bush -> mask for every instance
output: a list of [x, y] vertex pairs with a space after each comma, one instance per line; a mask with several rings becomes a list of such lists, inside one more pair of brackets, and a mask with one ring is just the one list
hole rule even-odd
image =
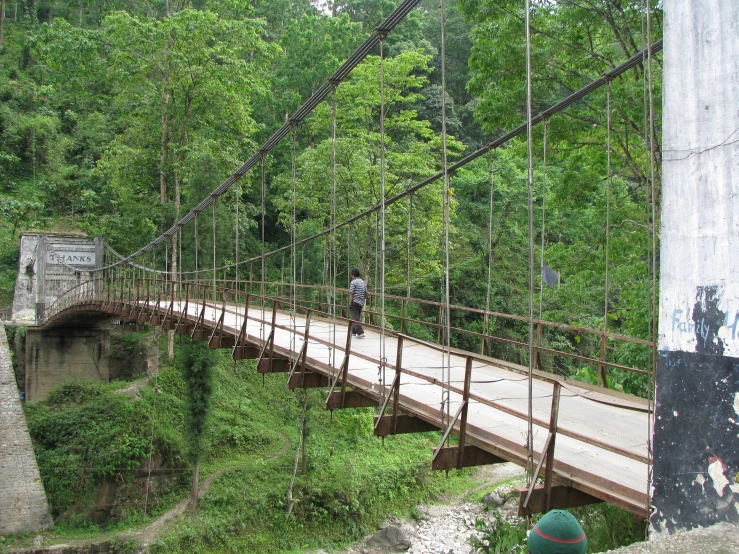
[[470, 544], [474, 547], [476, 552], [487, 554], [528, 554], [526, 521], [522, 520], [516, 523], [512, 523], [501, 516], [500, 512], [496, 508], [493, 512], [493, 522], [478, 518], [475, 524], [476, 533], [471, 535], [469, 539]]
[[[143, 398], [131, 399], [114, 393], [103, 383], [78, 380], [66, 382], [52, 390], [46, 401], [26, 406], [26, 417], [45, 489], [54, 515], [58, 515], [81, 498], [92, 493], [106, 477], [121, 480], [132, 475], [149, 455], [152, 411], [150, 400]], [[155, 432], [154, 451], [166, 460], [181, 459], [178, 443], [168, 440], [168, 433]], [[169, 421], [158, 418], [156, 430], [171, 425]]]

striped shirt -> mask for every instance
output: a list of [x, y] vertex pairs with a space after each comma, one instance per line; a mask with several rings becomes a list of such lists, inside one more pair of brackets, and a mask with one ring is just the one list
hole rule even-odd
[[361, 278], [357, 277], [351, 281], [349, 288], [349, 294], [353, 293], [353, 302], [363, 306], [365, 305], [365, 298], [367, 289], [365, 282]]

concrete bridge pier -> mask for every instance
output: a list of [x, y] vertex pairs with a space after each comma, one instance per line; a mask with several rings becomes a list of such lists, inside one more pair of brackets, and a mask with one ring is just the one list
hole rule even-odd
[[25, 393], [27, 403], [44, 399], [52, 388], [69, 378], [76, 377], [108, 382], [110, 377], [110, 328], [108, 322], [97, 321], [65, 326], [42, 327], [40, 328], [28, 327], [26, 337], [25, 370]]
[[660, 272], [659, 349], [657, 373], [651, 528], [657, 533], [669, 533], [724, 521], [739, 522], [739, 280], [739, 75], [739, 11], [736, 0], [672, 0], [664, 3], [663, 170]]

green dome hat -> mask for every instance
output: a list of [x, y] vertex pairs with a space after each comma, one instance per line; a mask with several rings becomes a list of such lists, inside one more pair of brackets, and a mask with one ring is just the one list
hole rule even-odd
[[585, 554], [587, 547], [587, 541], [584, 533], [576, 518], [568, 512], [561, 510], [552, 510], [540, 519], [529, 534], [528, 544], [531, 554]]

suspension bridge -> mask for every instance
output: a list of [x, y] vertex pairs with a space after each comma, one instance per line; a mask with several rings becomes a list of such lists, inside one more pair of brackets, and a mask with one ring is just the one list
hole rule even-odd
[[[289, 388], [324, 388], [327, 410], [375, 407], [374, 433], [378, 436], [439, 430], [439, 444], [429, 456], [432, 469], [445, 470], [511, 461], [528, 468], [528, 486], [520, 491], [519, 512], [524, 514], [605, 501], [647, 518], [649, 502], [653, 402], [608, 388], [608, 372], [617, 369], [653, 378], [653, 367], [632, 367], [614, 362], [611, 353], [621, 343], [653, 353], [655, 341], [617, 335], [605, 329], [591, 329], [533, 318], [533, 226], [530, 230], [529, 317], [503, 314], [491, 310], [489, 297], [485, 308], [451, 305], [449, 293], [449, 244], [450, 174], [468, 163], [500, 147], [519, 135], [526, 135], [531, 149], [531, 129], [602, 87], [608, 87], [610, 112], [610, 82], [639, 64], [650, 69], [652, 56], [663, 48], [659, 40], [553, 106], [534, 115], [531, 110], [530, 67], [527, 121], [451, 165], [446, 158], [446, 112], [442, 101], [442, 170], [392, 197], [381, 196], [379, 203], [342, 222], [336, 219], [336, 90], [353, 69], [378, 47], [380, 52], [381, 135], [380, 190], [385, 188], [383, 41], [419, 1], [405, 0], [331, 77], [239, 168], [171, 228], [142, 249], [123, 257], [109, 248], [105, 263], [43, 310], [41, 322], [45, 328], [70, 326], [101, 318], [149, 323], [216, 348], [231, 348], [234, 360], [255, 359], [259, 374], [286, 373]], [[443, 181], [445, 233], [443, 301], [437, 302], [404, 296], [386, 294], [385, 285], [385, 214], [391, 205], [436, 181]], [[312, 236], [298, 240], [296, 232], [296, 138], [300, 124], [319, 104], [331, 100], [333, 156], [330, 226]], [[380, 230], [379, 291], [368, 295], [366, 339], [353, 339], [345, 289], [337, 286], [338, 264], [336, 237], [339, 230], [369, 216], [377, 217]], [[216, 202], [255, 167], [262, 176], [261, 256], [239, 260], [239, 225], [235, 225], [235, 262], [225, 267], [216, 267]], [[290, 245], [265, 253], [265, 161], [282, 138], [292, 139], [292, 216]], [[316, 285], [297, 284], [297, 248], [319, 239], [325, 239], [330, 282]], [[565, 359], [593, 368], [599, 377], [600, 387], [551, 373], [554, 359]], [[212, 211], [213, 239], [212, 266], [198, 260], [198, 220], [207, 216]], [[293, 276], [283, 282], [266, 282], [266, 259], [279, 254], [290, 256]], [[592, 352], [557, 349], [541, 337], [585, 336]], [[195, 229], [194, 269], [182, 269], [182, 231], [191, 224]], [[528, 342], [490, 331], [493, 320], [528, 330]], [[491, 355], [494, 343], [518, 351], [526, 366]], [[240, 279], [239, 269], [255, 263], [261, 264], [261, 278]], [[531, 226], [533, 173], [529, 149], [529, 221]], [[164, 250], [164, 270], [153, 267], [156, 249]], [[441, 77], [445, 88], [444, 27], [442, 16]], [[409, 217], [407, 241], [411, 242], [412, 224]], [[228, 270], [236, 273], [236, 279], [225, 279]], [[454, 337], [468, 349], [454, 346]]]

